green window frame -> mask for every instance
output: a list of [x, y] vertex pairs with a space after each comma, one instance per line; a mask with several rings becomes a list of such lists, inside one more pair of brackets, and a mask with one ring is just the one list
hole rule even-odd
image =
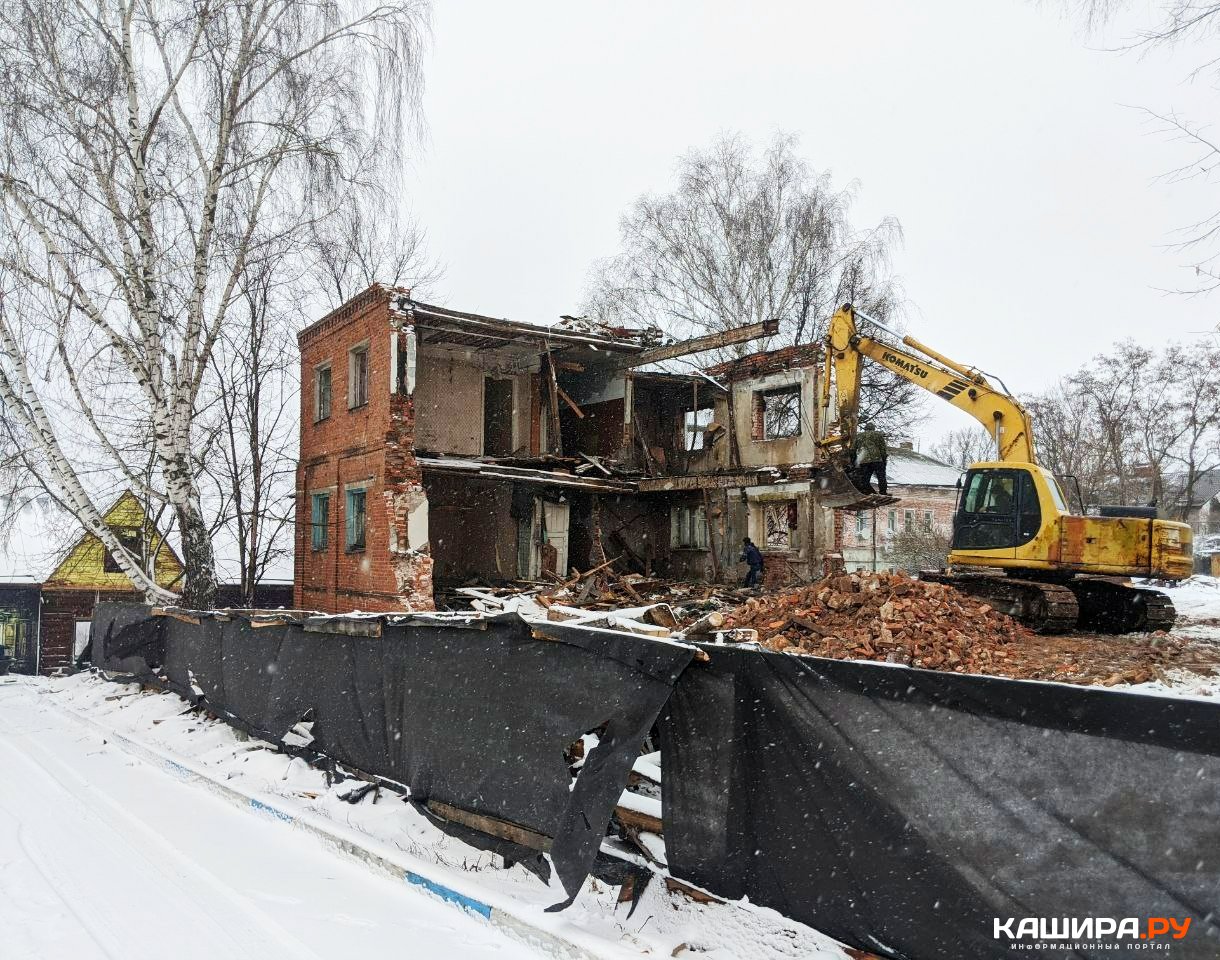
[[345, 518], [345, 548], [349, 551], [356, 551], [365, 549], [366, 515], [366, 491], [364, 487], [346, 489]]
[[329, 515], [330, 493], [314, 493], [311, 497], [311, 546], [314, 551], [324, 551], [328, 548], [329, 536]]

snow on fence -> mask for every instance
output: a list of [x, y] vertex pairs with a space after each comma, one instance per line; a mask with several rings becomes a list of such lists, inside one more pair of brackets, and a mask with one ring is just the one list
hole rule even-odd
[[[661, 735], [663, 820], [669, 872], [727, 898], [747, 897], [855, 946], [886, 957], [961, 960], [1012, 956], [1014, 942], [1037, 954], [1036, 942], [997, 935], [1025, 918], [1190, 918], [1188, 934], [1172, 943], [1172, 955], [1190, 960], [1220, 953], [1220, 705], [1075, 686], [933, 672], [882, 664], [836, 661], [713, 645], [695, 647], [580, 625], [528, 622], [517, 616], [341, 619], [182, 614], [154, 618], [147, 607], [99, 605], [94, 632], [94, 663], [162, 680], [272, 741], [306, 743], [328, 757], [409, 786], [414, 798], [494, 831], [505, 849], [547, 849], [570, 898], [581, 888], [639, 747], [654, 720]], [[606, 723], [571, 792], [563, 747]], [[1114, 949], [1054, 941], [1056, 956], [1111, 956]]]

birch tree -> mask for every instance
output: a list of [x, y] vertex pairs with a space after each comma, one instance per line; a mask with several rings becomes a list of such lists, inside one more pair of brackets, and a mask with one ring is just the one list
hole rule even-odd
[[[71, 446], [80, 421], [116, 471], [130, 478], [137, 473], [123, 452], [134, 436], [144, 433], [157, 467], [153, 483], [142, 495], [167, 504], [176, 522], [186, 569], [183, 602], [207, 607], [216, 593], [215, 563], [199, 491], [200, 450], [196, 427], [205, 380], [248, 261], [280, 238], [309, 228], [300, 208], [319, 209], [352, 178], [371, 175], [355, 164], [392, 157], [414, 121], [418, 104], [420, 38], [427, 7], [421, 0], [396, 0], [371, 7], [317, 0], [15, 0], [0, 7], [0, 266], [21, 294], [22, 312], [7, 310], [0, 331], [0, 399], [14, 407], [62, 502], [126, 564], [104, 527]], [[75, 367], [83, 354], [113, 373], [112, 391], [124, 395], [124, 418], [84, 391]], [[77, 419], [47, 415], [48, 393], [55, 391]], [[23, 347], [42, 348], [43, 376], [34, 376]], [[152, 599], [154, 586], [132, 576]]]
[[[846, 301], [881, 321], [894, 324], [901, 293], [889, 269], [891, 252], [902, 237], [898, 222], [891, 217], [863, 229], [852, 222], [853, 189], [836, 189], [828, 173], [818, 172], [799, 155], [794, 137], [779, 135], [759, 154], [741, 136], [723, 136], [708, 148], [693, 150], [679, 160], [676, 185], [667, 193], [642, 195], [620, 219], [621, 250], [592, 268], [583, 308], [591, 316], [616, 323], [656, 326], [677, 337], [697, 336], [773, 319], [780, 320], [780, 334], [768, 347], [819, 341], [825, 335], [829, 318]], [[861, 417], [880, 420], [892, 430], [909, 424], [919, 389], [870, 363], [864, 369]], [[758, 341], [714, 352], [717, 362], [760, 349]]]

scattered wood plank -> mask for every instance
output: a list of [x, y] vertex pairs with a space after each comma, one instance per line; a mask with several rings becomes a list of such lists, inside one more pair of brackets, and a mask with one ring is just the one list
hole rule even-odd
[[663, 834], [663, 824], [661, 819], [620, 805], [615, 808], [615, 815], [624, 826], [653, 833], [659, 835]]
[[725, 901], [695, 887], [668, 876], [665, 880], [666, 888], [671, 892], [682, 893], [694, 901], [703, 904], [721, 904]]
[[531, 849], [547, 852], [551, 849], [552, 838], [520, 825], [483, 814], [478, 814], [437, 800], [429, 800], [426, 805], [431, 812], [444, 819], [495, 837], [506, 840]]

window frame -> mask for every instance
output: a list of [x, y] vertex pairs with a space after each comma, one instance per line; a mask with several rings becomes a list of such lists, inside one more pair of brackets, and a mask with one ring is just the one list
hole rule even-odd
[[[759, 441], [764, 442], [795, 439], [803, 434], [803, 396], [802, 383], [796, 383], [755, 391], [755, 396], [760, 407], [761, 420]], [[783, 396], [795, 396], [795, 430], [790, 433], [772, 433], [769, 428], [769, 421], [767, 405], [769, 400]]]
[[[799, 504], [796, 498], [763, 502], [761, 519], [762, 531], [761, 541], [762, 545], [761, 549], [772, 552], [791, 552], [799, 550]], [[787, 531], [787, 539], [784, 544], [771, 538], [771, 526], [768, 520], [768, 515], [773, 512], [782, 514], [782, 528]]]
[[709, 547], [707, 535], [707, 522], [705, 508], [702, 504], [695, 505], [671, 505], [670, 522], [670, 550], [695, 550], [706, 551]]
[[[369, 341], [365, 340], [350, 347], [347, 352], [348, 358], [348, 372], [347, 395], [349, 411], [359, 409], [367, 405], [369, 400], [370, 363], [369, 352]], [[358, 358], [362, 358], [363, 363], [362, 376], [358, 377], [357, 372]], [[359, 394], [362, 387], [363, 395]]]
[[[369, 481], [362, 481], [344, 485], [344, 550], [348, 553], [363, 552], [367, 547], [367, 533], [368, 525], [367, 521], [368, 505], [367, 492], [369, 485]], [[358, 540], [353, 537], [353, 497], [359, 495], [361, 506], [360, 514], [361, 519]]]
[[[686, 452], [699, 452], [709, 448], [707, 428], [715, 419], [715, 409], [712, 405], [683, 411], [683, 447]], [[706, 413], [706, 419], [700, 416]]]
[[[334, 381], [332, 364], [329, 360], [314, 367], [314, 423], [319, 423], [331, 417], [333, 410], [333, 393]], [[327, 374], [327, 381], [325, 393], [325, 412], [323, 412], [321, 381], [323, 374]]]
[[[332, 498], [333, 488], [315, 491], [310, 494], [310, 548], [312, 552], [325, 552], [329, 550], [330, 502]], [[319, 526], [317, 505], [320, 500], [325, 502], [324, 518]]]

